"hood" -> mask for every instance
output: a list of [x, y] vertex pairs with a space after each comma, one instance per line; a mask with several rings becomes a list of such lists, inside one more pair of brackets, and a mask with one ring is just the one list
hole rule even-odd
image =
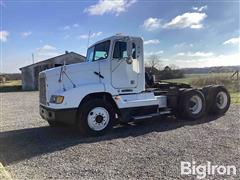
[[42, 74], [46, 77], [47, 93], [48, 94], [50, 95], [60, 93], [64, 91], [66, 91], [73, 88], [77, 88], [82, 85], [86, 84], [90, 84], [99, 83], [99, 77], [93, 72], [98, 72], [99, 70], [99, 63], [87, 62], [81, 62], [83, 63], [78, 63], [54, 68], [46, 70], [40, 73]]

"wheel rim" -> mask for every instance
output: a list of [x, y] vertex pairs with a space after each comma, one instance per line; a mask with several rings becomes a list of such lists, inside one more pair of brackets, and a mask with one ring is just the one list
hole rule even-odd
[[108, 111], [105, 108], [101, 107], [97, 107], [93, 109], [89, 112], [87, 119], [88, 123], [88, 125], [92, 130], [96, 131], [100, 131], [106, 128], [109, 122], [110, 118]]
[[218, 93], [216, 97], [216, 104], [219, 109], [223, 109], [227, 106], [228, 100], [227, 94], [224, 92], [222, 91]]
[[201, 111], [203, 106], [202, 101], [202, 100], [199, 96], [195, 95], [190, 98], [189, 109], [192, 113], [193, 114], [197, 114]]

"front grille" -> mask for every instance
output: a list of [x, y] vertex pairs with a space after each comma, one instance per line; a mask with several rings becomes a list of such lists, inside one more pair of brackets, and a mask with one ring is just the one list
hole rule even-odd
[[39, 80], [39, 99], [41, 104], [46, 105], [46, 81], [45, 77], [41, 77], [40, 75]]

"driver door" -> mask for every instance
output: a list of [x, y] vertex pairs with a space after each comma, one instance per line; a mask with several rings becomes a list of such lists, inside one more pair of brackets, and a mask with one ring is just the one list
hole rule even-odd
[[139, 64], [136, 57], [136, 44], [128, 39], [124, 39], [122, 40], [116, 40], [114, 43], [113, 48], [113, 52], [111, 62], [112, 86], [117, 89], [122, 89], [122, 93], [124, 88], [126, 90], [129, 92], [133, 91], [133, 89], [137, 87], [138, 83], [139, 65]]

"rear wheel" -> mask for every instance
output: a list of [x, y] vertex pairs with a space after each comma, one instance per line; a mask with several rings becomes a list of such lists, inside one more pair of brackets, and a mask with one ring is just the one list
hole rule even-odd
[[89, 101], [82, 105], [82, 106], [79, 113], [78, 120], [77, 124], [78, 128], [82, 134], [98, 135], [102, 135], [103, 134], [107, 131], [112, 128], [114, 120], [114, 111], [111, 105], [108, 101], [100, 99], [94, 99]]
[[192, 90], [188, 90], [184, 91], [182, 97], [180, 98], [179, 107], [180, 107], [179, 110], [180, 117], [190, 120], [195, 120], [200, 118], [204, 116], [205, 115], [206, 105], [205, 99], [203, 94], [200, 91], [191, 89]]
[[206, 113], [209, 113], [210, 111], [211, 106], [213, 102], [213, 98], [214, 86], [210, 85], [208, 86], [206, 86], [202, 88], [202, 91], [204, 95], [206, 102]]
[[212, 114], [222, 115], [223, 114], [229, 109], [230, 105], [231, 98], [230, 97], [229, 93], [225, 87], [223, 86], [215, 86], [213, 92], [213, 101], [210, 107], [210, 111], [208, 111]]

